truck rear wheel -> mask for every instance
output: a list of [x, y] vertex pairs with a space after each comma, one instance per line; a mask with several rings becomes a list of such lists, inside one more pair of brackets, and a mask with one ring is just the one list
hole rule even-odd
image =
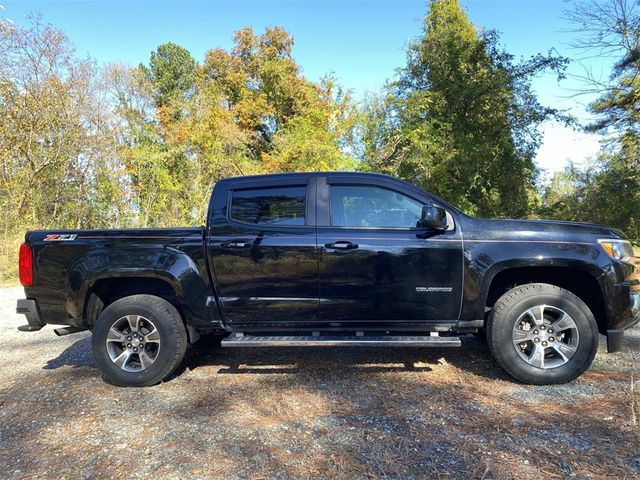
[[546, 384], [558, 384], [568, 382], [576, 378], [589, 368], [596, 354], [598, 343], [598, 329], [592, 313], [585, 303], [578, 297], [569, 291], [553, 285], [540, 283], [532, 283], [513, 288], [498, 299], [487, 322], [487, 341], [492, 354], [501, 367], [514, 377], [524, 383], [541, 385]]
[[101, 314], [96, 323], [92, 337], [93, 356], [106, 382], [120, 386], [149, 386], [160, 382], [173, 372], [183, 359], [187, 344], [187, 336], [181, 316], [174, 306], [162, 298], [150, 295], [134, 295], [117, 300], [109, 305]]

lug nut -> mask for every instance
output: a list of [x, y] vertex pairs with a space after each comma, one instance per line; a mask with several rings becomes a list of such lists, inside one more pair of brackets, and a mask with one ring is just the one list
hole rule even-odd
[[549, 341], [552, 342], [556, 341], [555, 340], [554, 337], [549, 337]]
[[133, 346], [130, 344], [128, 344], [127, 347], [130, 348]]
[[533, 334], [534, 333], [536, 335], [539, 333], [538, 330], [534, 330]]
[[547, 342], [545, 341], [546, 342], [542, 342], [543, 347], [544, 346], [547, 346]]
[[137, 352], [138, 350], [135, 346], [133, 349], [134, 352]]
[[536, 337], [534, 340], [535, 343], [539, 343], [540, 341], [540, 339]]
[[553, 333], [553, 330], [551, 329], [549, 329], [548, 332], [548, 333], [552, 334], [550, 333]]
[[131, 341], [132, 339], [131, 335], [130, 337], [129, 335], [127, 338], [128, 341]]

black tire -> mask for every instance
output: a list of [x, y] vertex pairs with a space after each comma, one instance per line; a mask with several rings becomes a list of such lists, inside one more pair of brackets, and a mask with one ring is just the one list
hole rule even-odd
[[[109, 383], [118, 386], [130, 386], [139, 387], [155, 385], [174, 372], [183, 359], [187, 345], [187, 336], [184, 324], [180, 315], [176, 308], [164, 299], [150, 295], [133, 295], [118, 300], [109, 305], [100, 315], [93, 330], [92, 341], [93, 356], [104, 380]], [[158, 350], [152, 364], [147, 368], [137, 371], [125, 371], [111, 359], [107, 346], [107, 338], [111, 328], [128, 315], [137, 315], [150, 320], [159, 334]]]
[[[541, 385], [566, 383], [576, 378], [589, 368], [596, 354], [598, 345], [598, 328], [592, 312], [580, 298], [567, 290], [553, 285], [540, 283], [532, 283], [513, 288], [498, 299], [487, 322], [487, 340], [491, 353], [500, 366], [519, 381], [529, 384]], [[518, 320], [529, 310], [541, 305], [562, 310], [572, 318], [576, 328], [578, 341], [573, 354], [564, 364], [553, 368], [540, 368], [529, 363], [515, 350], [520, 347], [514, 344], [514, 329]]]

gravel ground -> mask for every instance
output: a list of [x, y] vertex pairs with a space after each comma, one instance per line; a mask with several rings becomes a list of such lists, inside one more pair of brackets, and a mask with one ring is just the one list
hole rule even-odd
[[[471, 336], [464, 337], [462, 349], [287, 349], [223, 350], [213, 342], [191, 347], [182, 368], [172, 379], [155, 387], [143, 389], [116, 388], [103, 383], [90, 354], [90, 335], [83, 333], [57, 338], [49, 326], [37, 333], [19, 333], [15, 328], [25, 321], [15, 313], [15, 300], [23, 294], [20, 288], [0, 289], [0, 473], [1, 478], [199, 478], [252, 479], [291, 478], [536, 478], [640, 478], [640, 429], [633, 421], [631, 380], [640, 378], [640, 327], [628, 332], [622, 353], [605, 355], [603, 341], [592, 369], [572, 384], [537, 388], [514, 383], [492, 360], [484, 343]], [[640, 393], [635, 394], [636, 421], [640, 421]]]

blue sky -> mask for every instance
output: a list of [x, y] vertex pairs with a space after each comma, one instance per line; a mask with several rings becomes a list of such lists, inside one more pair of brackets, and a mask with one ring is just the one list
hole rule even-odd
[[[422, 0], [272, 1], [165, 1], [161, 0], [107, 1], [90, 0], [62, 1], [0, 0], [5, 9], [0, 15], [17, 23], [24, 23], [27, 12], [40, 11], [46, 21], [65, 31], [80, 54], [90, 56], [100, 63], [119, 61], [133, 65], [147, 61], [150, 53], [158, 44], [171, 41], [186, 47], [200, 62], [208, 49], [220, 47], [230, 48], [234, 31], [250, 24], [258, 33], [268, 26], [281, 25], [295, 37], [294, 55], [307, 77], [315, 81], [327, 73], [333, 73], [345, 87], [352, 89], [356, 98], [362, 98], [368, 90], [375, 93], [405, 60], [405, 45], [419, 34], [428, 3]], [[563, 31], [570, 27], [560, 18], [568, 3], [563, 0], [460, 0], [476, 27], [499, 30], [504, 47], [518, 58], [546, 52], [553, 48], [566, 57], [575, 57], [579, 54], [568, 47], [573, 35]], [[544, 125], [545, 141], [537, 156], [538, 164], [550, 171], [561, 169], [568, 159], [581, 163], [598, 150], [598, 138], [555, 125]], [[589, 117], [584, 107], [590, 97], [570, 98], [580, 85], [579, 81], [571, 79], [558, 83], [554, 75], [549, 74], [537, 79], [534, 84], [542, 103], [566, 109], [584, 121]], [[611, 59], [595, 59], [586, 66], [605, 78], [608, 73]], [[585, 65], [575, 62], [570, 67], [570, 73], [581, 74]]]

